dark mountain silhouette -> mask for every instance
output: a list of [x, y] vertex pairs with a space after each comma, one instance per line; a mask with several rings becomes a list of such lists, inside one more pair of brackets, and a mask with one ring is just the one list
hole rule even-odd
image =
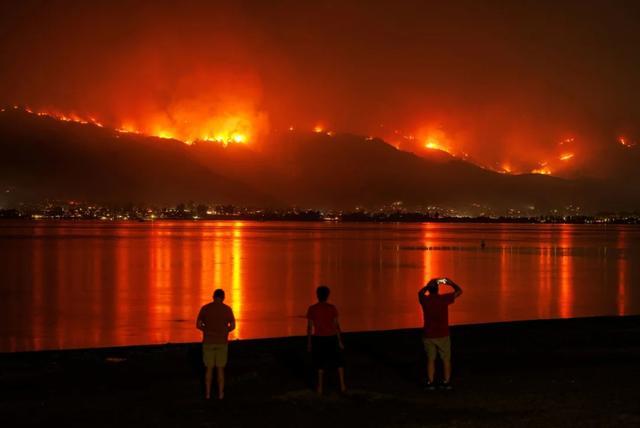
[[177, 141], [121, 133], [96, 126], [65, 122], [16, 110], [0, 112], [0, 185], [13, 190], [16, 199], [68, 198], [115, 202], [175, 203], [188, 200], [272, 207], [291, 205], [316, 208], [353, 208], [357, 206], [372, 208], [399, 201], [408, 207], [425, 207], [431, 205], [467, 207], [472, 204], [487, 205], [497, 209], [535, 207], [539, 209], [561, 208], [570, 204], [583, 206], [587, 209], [636, 209], [638, 200], [633, 191], [602, 180], [568, 180], [532, 174], [515, 176], [499, 174], [441, 153], [426, 158], [398, 150], [381, 140], [345, 134], [330, 136], [324, 134], [289, 132], [271, 135], [269, 141], [257, 146], [233, 145], [226, 147], [207, 142], [198, 142], [190, 146]]
[[422, 207], [433, 205], [464, 207], [473, 204], [491, 205], [496, 208], [525, 207], [556, 208], [571, 204], [587, 204], [585, 184], [541, 175], [508, 176], [489, 171], [442, 153], [435, 153], [428, 159], [406, 152], [400, 151], [378, 139], [368, 140], [363, 137], [348, 134], [329, 136], [324, 134], [287, 132], [283, 134], [272, 135], [272, 139], [258, 150], [242, 147], [213, 147], [205, 142], [194, 145], [197, 161], [235, 180], [245, 180], [265, 192], [271, 192], [294, 205], [327, 208], [375, 207], [401, 201], [408, 207]]
[[268, 204], [276, 202], [248, 186], [226, 178], [205, 167], [193, 162], [189, 147], [178, 141], [120, 133], [95, 126], [61, 121], [47, 117], [38, 117], [21, 111], [9, 110], [0, 114], [0, 184], [16, 193], [13, 199], [26, 200], [40, 200], [44, 198], [87, 200], [101, 202], [118, 202], [175, 203], [179, 201], [212, 201], [221, 203]]

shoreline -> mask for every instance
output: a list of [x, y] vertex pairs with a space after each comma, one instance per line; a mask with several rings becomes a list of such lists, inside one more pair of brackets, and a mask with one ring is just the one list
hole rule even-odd
[[0, 416], [16, 425], [35, 426], [53, 422], [70, 426], [225, 426], [275, 425], [280, 426], [351, 426], [364, 423], [368, 426], [556, 426], [571, 421], [573, 426], [638, 426], [640, 419], [637, 384], [640, 379], [640, 316], [624, 316], [542, 320], [452, 326], [454, 391], [429, 393], [422, 391], [421, 382], [424, 377], [424, 358], [419, 329], [344, 333], [348, 395], [339, 395], [333, 375], [329, 372], [327, 394], [318, 398], [312, 391], [313, 376], [303, 336], [230, 342], [226, 397], [223, 402], [203, 400], [201, 355], [199, 343], [148, 345], [111, 348], [58, 350], [0, 354]]
[[[607, 322], [615, 322], [615, 320], [632, 320], [636, 318], [640, 325], [640, 314], [637, 315], [603, 315], [567, 318], [555, 318], [533, 319], [479, 323], [459, 324], [454, 324], [449, 327], [453, 335], [459, 331], [485, 328], [502, 329], [510, 327], [517, 328], [531, 327], [537, 324], [560, 322], [564, 323]], [[23, 356], [52, 353], [95, 352], [142, 352], [158, 348], [187, 348], [201, 346], [201, 342], [168, 342], [164, 343], [156, 343], [73, 348], [45, 349], [13, 352], [9, 351], [0, 352], [0, 363], [3, 358], [13, 356]], [[419, 334], [421, 327], [402, 328], [383, 330], [347, 331], [341, 333], [347, 337], [353, 336], [384, 335], [394, 334], [403, 335], [412, 335]], [[229, 340], [229, 344], [235, 346], [246, 343], [255, 343], [255, 344], [293, 340], [297, 341], [306, 340], [306, 336], [278, 336], [271, 337], [240, 339]]]
[[249, 216], [224, 216], [204, 218], [162, 218], [146, 219], [90, 218], [8, 217], [0, 216], [0, 221], [37, 222], [86, 222], [115, 223], [134, 223], [152, 224], [156, 222], [234, 222], [238, 221], [264, 223], [312, 223], [335, 224], [418, 224], [429, 223], [452, 224], [510, 224], [553, 225], [558, 224], [607, 226], [608, 225], [640, 225], [640, 217], [630, 217], [606, 219], [596, 216], [581, 216], [577, 218], [564, 219], [551, 216], [521, 217], [455, 217], [433, 218], [375, 218], [375, 217], [360, 219], [349, 218], [345, 219], [326, 219], [316, 218], [310, 219], [295, 217], [266, 218]]

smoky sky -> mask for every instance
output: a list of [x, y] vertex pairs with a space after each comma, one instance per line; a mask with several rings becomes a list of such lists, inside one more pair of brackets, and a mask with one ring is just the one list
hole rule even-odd
[[612, 1], [241, 1], [237, 2], [99, 1], [94, 2], [6, 1], [0, 8], [0, 103], [91, 114], [110, 124], [176, 122], [188, 124], [241, 111], [260, 128], [261, 138], [290, 126], [308, 129], [321, 122], [327, 129], [393, 138], [410, 133], [421, 142], [435, 132], [450, 145], [487, 164], [506, 162], [528, 166], [567, 149], [557, 146], [562, 139], [574, 137], [575, 162], [587, 162], [600, 147], [615, 143], [619, 135], [635, 141], [640, 139], [638, 85], [640, 78], [639, 33], [640, 3]]

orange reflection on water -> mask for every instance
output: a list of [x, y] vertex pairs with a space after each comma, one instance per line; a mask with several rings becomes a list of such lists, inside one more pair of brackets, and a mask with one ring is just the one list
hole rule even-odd
[[552, 294], [551, 296], [552, 272], [552, 258], [551, 249], [547, 247], [540, 247], [539, 264], [539, 276], [540, 280], [539, 295], [537, 307], [538, 318], [548, 318], [552, 312], [551, 313]]
[[[33, 329], [32, 343], [34, 349], [39, 349], [43, 346], [42, 339], [45, 334], [45, 304], [44, 300], [45, 290], [45, 266], [43, 242], [42, 239], [38, 239], [42, 234], [42, 228], [37, 226], [33, 230], [34, 239], [33, 252], [33, 287], [32, 300], [34, 309], [34, 316], [32, 317]], [[16, 345], [14, 340], [13, 346]]]
[[243, 222], [234, 222], [232, 233], [232, 254], [231, 258], [232, 268], [231, 299], [230, 306], [231, 304], [235, 316], [238, 321], [236, 324], [236, 329], [233, 335], [235, 337], [242, 337], [242, 330], [243, 332], [242, 322], [244, 315], [243, 289], [242, 266], [243, 249], [242, 248], [242, 230]]
[[[451, 307], [451, 320], [456, 324], [542, 318], [640, 313], [640, 301], [632, 299], [640, 260], [640, 228], [632, 226], [563, 225], [383, 224], [208, 222], [32, 222], [0, 222], [0, 351], [86, 347], [198, 341], [201, 335], [193, 326], [199, 308], [210, 300], [214, 288], [223, 288], [239, 322], [232, 339], [305, 334], [305, 309], [315, 300], [314, 289], [322, 281], [332, 287], [331, 300], [339, 307], [342, 326], [346, 331], [416, 327], [422, 322], [415, 292], [431, 277], [450, 276], [465, 289], [464, 296]], [[480, 244], [483, 239], [488, 244], [483, 250]]]
[[[128, 318], [130, 311], [129, 304], [130, 300], [127, 295], [130, 291], [130, 266], [129, 243], [128, 239], [119, 239], [116, 244], [115, 255], [115, 284], [114, 288], [115, 292], [114, 301], [120, 303], [115, 305], [116, 316], [115, 317], [115, 325], [123, 324], [128, 325], [130, 321]], [[128, 238], [129, 234], [129, 230], [122, 231], [122, 238]], [[125, 339], [121, 336], [120, 340]]]
[[[617, 264], [617, 269], [618, 277], [617, 286], [618, 294], [617, 299], [618, 315], [626, 315], [626, 303], [627, 293], [626, 289], [627, 285], [627, 280], [628, 262], [626, 254], [623, 253], [618, 255]], [[618, 235], [618, 239], [617, 246], [618, 250], [624, 249], [626, 245], [626, 239], [627, 231], [621, 231]]]
[[510, 252], [511, 246], [505, 246], [505, 242], [507, 238], [503, 229], [500, 234], [501, 248], [500, 246], [499, 287], [499, 314], [501, 318], [506, 316], [506, 307], [509, 293], [508, 289], [509, 273], [509, 261], [510, 259], [508, 251]]
[[[150, 304], [148, 308], [144, 308], [148, 312], [149, 322], [149, 331], [154, 342], [158, 343], [167, 342], [167, 330], [162, 328], [162, 320], [167, 318], [170, 314], [170, 291], [172, 267], [172, 254], [173, 246], [169, 234], [168, 225], [160, 224], [154, 224], [151, 234], [152, 235], [150, 244], [151, 260], [150, 278], [148, 283]], [[183, 265], [178, 264], [179, 268]]]
[[571, 317], [573, 312], [573, 280], [572, 255], [573, 225], [563, 223], [560, 227], [560, 311], [560, 316], [563, 318]]

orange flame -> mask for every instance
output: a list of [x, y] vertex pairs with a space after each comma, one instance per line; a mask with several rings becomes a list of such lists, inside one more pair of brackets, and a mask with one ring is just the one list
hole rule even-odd
[[540, 166], [542, 167], [534, 169], [530, 172], [533, 174], [550, 175], [552, 174], [552, 172], [549, 168], [545, 166]]
[[630, 148], [635, 146], [637, 144], [634, 142], [632, 142], [627, 139], [626, 138], [621, 136], [621, 137], [618, 138], [618, 142], [625, 147]]
[[[215, 117], [209, 118], [196, 126], [172, 126], [161, 121], [147, 126], [136, 126], [131, 120], [114, 127], [116, 132], [156, 136], [160, 138], [180, 140], [188, 144], [197, 140], [217, 142], [224, 145], [233, 144], [244, 144], [249, 142], [254, 134], [255, 126], [249, 115], [231, 115], [223, 117]], [[63, 113], [52, 111], [36, 111], [27, 107], [22, 110], [28, 113], [43, 117], [48, 117], [67, 122], [92, 125], [103, 128], [104, 124], [91, 116], [82, 116], [75, 113]], [[18, 109], [18, 105], [13, 108]]]
[[439, 150], [448, 153], [452, 155], [449, 148], [440, 141], [437, 137], [433, 136], [429, 136], [426, 141], [424, 145], [425, 148], [432, 150]]
[[421, 129], [415, 134], [411, 133], [403, 138], [410, 141], [416, 138], [416, 134], [420, 141], [420, 140], [424, 141], [424, 148], [431, 150], [437, 150], [445, 152], [452, 156], [456, 156], [452, 148], [452, 143], [449, 137], [442, 128], [436, 125], [428, 125]]

